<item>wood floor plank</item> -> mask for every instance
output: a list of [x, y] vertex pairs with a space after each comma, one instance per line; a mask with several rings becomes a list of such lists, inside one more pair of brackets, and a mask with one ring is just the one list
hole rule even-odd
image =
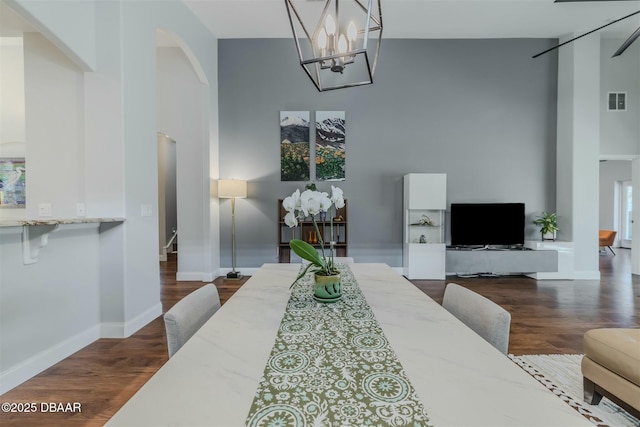
[[[522, 276], [504, 276], [493, 278], [463, 278], [451, 277], [444, 281], [412, 281], [416, 286], [441, 304], [446, 283], [454, 282], [471, 289], [498, 303], [511, 313], [512, 320], [509, 351], [517, 355], [527, 354], [582, 353], [582, 336], [589, 329], [604, 327], [640, 327], [640, 277], [631, 275], [630, 250], [618, 249], [617, 256], [605, 255], [600, 256], [601, 281], [538, 281]], [[101, 426], [168, 360], [163, 320], [159, 317], [127, 339], [100, 339], [0, 397], [0, 402], [42, 403], [51, 402], [78, 402], [82, 404], [80, 413], [0, 413], [0, 426], [39, 427], [45, 425], [84, 426]], [[172, 256], [167, 263], [161, 263], [161, 298], [164, 312], [183, 297], [204, 284], [199, 282], [180, 282], [175, 280], [176, 259]], [[229, 280], [220, 277], [214, 281], [224, 304], [246, 280]]]

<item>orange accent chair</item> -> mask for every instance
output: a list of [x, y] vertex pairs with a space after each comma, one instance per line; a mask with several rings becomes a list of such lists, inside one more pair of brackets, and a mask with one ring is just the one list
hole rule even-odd
[[616, 231], [610, 230], [599, 230], [599, 246], [602, 247], [608, 247], [614, 256], [616, 255], [614, 251], [613, 251], [611, 247], [614, 243], [615, 238], [616, 234]]

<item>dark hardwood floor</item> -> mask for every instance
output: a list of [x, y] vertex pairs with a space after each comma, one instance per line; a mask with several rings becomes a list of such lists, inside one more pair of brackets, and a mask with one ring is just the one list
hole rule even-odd
[[[501, 305], [511, 313], [512, 320], [509, 352], [516, 354], [582, 353], [582, 335], [589, 329], [603, 327], [640, 327], [640, 277], [631, 275], [630, 250], [617, 249], [615, 257], [610, 254], [600, 256], [601, 281], [537, 281], [521, 276], [464, 279], [451, 277], [446, 281], [412, 281], [416, 286], [437, 301], [441, 303], [446, 283], [455, 282], [472, 289]], [[0, 402], [37, 403], [37, 413], [0, 413], [0, 426], [102, 426], [168, 359], [162, 318], [158, 318], [127, 339], [100, 339], [0, 397]], [[179, 282], [175, 280], [176, 261], [173, 257], [168, 263], [161, 263], [162, 299], [164, 312], [180, 299], [203, 284], [199, 282]], [[40, 409], [43, 402], [70, 403], [77, 402], [81, 403], [81, 412], [69, 413], [42, 413]], [[218, 288], [223, 305], [244, 282], [218, 278], [214, 282]]]

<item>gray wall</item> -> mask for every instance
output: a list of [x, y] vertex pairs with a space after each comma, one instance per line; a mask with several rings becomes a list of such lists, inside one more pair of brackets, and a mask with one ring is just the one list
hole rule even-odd
[[[385, 262], [392, 266], [402, 266], [402, 175], [412, 172], [446, 173], [448, 177], [447, 202], [524, 202], [531, 222], [542, 210], [555, 210], [555, 160], [557, 57], [553, 53], [533, 60], [532, 55], [553, 45], [551, 40], [384, 40], [374, 85], [319, 94], [298, 64], [293, 41], [285, 39], [259, 40], [219, 40], [220, 177], [249, 179], [249, 198], [239, 201], [236, 210], [237, 266], [252, 267], [275, 261], [277, 237], [276, 200], [305, 185], [301, 182], [280, 182], [279, 135], [279, 110], [311, 110], [333, 110], [346, 110], [347, 142], [346, 181], [339, 184], [349, 202], [349, 254], [359, 262]], [[230, 209], [223, 203], [221, 207], [221, 267], [230, 267]], [[537, 238], [537, 229], [531, 224], [526, 230], [528, 237]], [[329, 183], [319, 183], [319, 189], [330, 189]]]

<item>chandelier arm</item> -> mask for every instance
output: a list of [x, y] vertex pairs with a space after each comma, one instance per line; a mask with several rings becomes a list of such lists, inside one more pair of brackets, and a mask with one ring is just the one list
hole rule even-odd
[[342, 85], [338, 86], [325, 88], [319, 91], [327, 92], [328, 91], [353, 87], [363, 86], [372, 84], [371, 81], [365, 80], [357, 82]]
[[[373, 75], [375, 74], [375, 70], [376, 70], [379, 52], [382, 36], [382, 30], [380, 30], [378, 42], [376, 46], [375, 54], [374, 59], [373, 66], [370, 70], [370, 79], [373, 80]], [[369, 62], [367, 56], [367, 63]]]
[[321, 81], [319, 79], [316, 83], [316, 81], [313, 77], [309, 69], [305, 65], [301, 64], [301, 66], [304, 70], [307, 75], [313, 83], [316, 88], [319, 92], [322, 92], [323, 90], [320, 84]]
[[[375, 31], [382, 28], [381, 18], [381, 14], [380, 1], [378, 1], [378, 10], [380, 13], [380, 19], [379, 19], [375, 16], [370, 13], [371, 8], [368, 8], [363, 5], [360, 0], [354, 0], [355, 4], [356, 2], [364, 12], [367, 13], [368, 17], [372, 20], [377, 24], [377, 27], [369, 28], [370, 31]], [[371, 4], [373, 0], [369, 0], [370, 5]]]
[[[302, 29], [304, 30], [305, 34], [310, 41], [312, 39], [307, 30], [296, 8], [291, 1], [292, 0], [285, 0], [285, 3], [290, 5], [294, 12], [298, 21], [301, 25]], [[289, 15], [289, 18], [294, 35], [297, 37], [297, 33], [295, 29], [289, 8], [287, 6], [287, 11]]]

